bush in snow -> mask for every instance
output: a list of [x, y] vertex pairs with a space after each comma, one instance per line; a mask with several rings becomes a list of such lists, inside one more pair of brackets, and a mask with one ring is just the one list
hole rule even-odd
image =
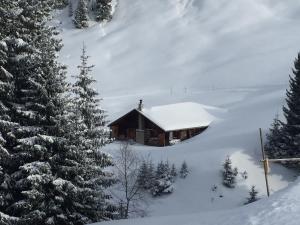
[[188, 167], [186, 162], [184, 161], [181, 166], [180, 173], [180, 177], [182, 178], [186, 178], [189, 172]]
[[213, 185], [211, 189], [212, 192], [217, 192], [218, 186], [217, 185]]
[[247, 198], [247, 202], [244, 204], [248, 204], [254, 202], [258, 200], [257, 196], [258, 194], [258, 192], [255, 188], [255, 186], [252, 186], [249, 192], [249, 197]]
[[230, 188], [234, 188], [235, 186], [236, 181], [236, 177], [238, 173], [238, 172], [237, 168], [232, 169], [232, 163], [230, 158], [228, 157], [227, 157], [223, 165], [222, 176], [223, 174], [223, 185]]
[[138, 180], [139, 185], [143, 190], [147, 191], [151, 191], [152, 195], [155, 196], [160, 195], [163, 193], [171, 193], [173, 190], [172, 183], [174, 183], [177, 176], [177, 171], [174, 163], [171, 168], [170, 168], [168, 161], [166, 162], [160, 161], [162, 162], [158, 163], [156, 171], [154, 171], [154, 166], [152, 162], [148, 162], [144, 160], [141, 165], [139, 169]]
[[248, 178], [248, 174], [247, 171], [245, 171], [241, 173], [242, 178], [246, 180]]
[[171, 172], [170, 170], [169, 163], [167, 162], [165, 163], [161, 161], [157, 166], [157, 168], [155, 176], [155, 180], [154, 185], [152, 189], [152, 195], [154, 196], [158, 196], [162, 194], [172, 193], [174, 188], [173, 189], [172, 182], [172, 177], [170, 173]]

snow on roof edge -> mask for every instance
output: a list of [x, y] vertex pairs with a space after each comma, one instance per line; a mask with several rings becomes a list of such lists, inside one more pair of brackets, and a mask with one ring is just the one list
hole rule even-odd
[[211, 108], [210, 106], [202, 105], [197, 103], [191, 102], [181, 102], [183, 103], [178, 103], [158, 106], [154, 106], [150, 108], [145, 108], [141, 111], [135, 108], [129, 111], [129, 112], [118, 118], [109, 124], [110, 125], [116, 122], [125, 116], [132, 111], [136, 111], [154, 123], [164, 131], [174, 131], [178, 130], [187, 129], [207, 127], [215, 120], [215, 117], [210, 114], [205, 110]]

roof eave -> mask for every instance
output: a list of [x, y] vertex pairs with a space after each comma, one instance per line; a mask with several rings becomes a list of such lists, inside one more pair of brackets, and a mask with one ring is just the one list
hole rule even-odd
[[194, 129], [201, 128], [205, 128], [209, 127], [210, 124], [203, 126], [189, 127], [182, 128], [172, 129], [165, 130], [165, 132], [179, 131], [182, 130]]

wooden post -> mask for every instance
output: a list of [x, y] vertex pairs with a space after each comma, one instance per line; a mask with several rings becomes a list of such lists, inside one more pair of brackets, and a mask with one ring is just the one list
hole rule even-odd
[[261, 145], [262, 155], [264, 166], [265, 182], [266, 183], [267, 195], [269, 198], [270, 194], [269, 188], [268, 175], [268, 159], [266, 159], [264, 148], [263, 139], [262, 133], [262, 129], [261, 128], [259, 129], [260, 133], [260, 139]]

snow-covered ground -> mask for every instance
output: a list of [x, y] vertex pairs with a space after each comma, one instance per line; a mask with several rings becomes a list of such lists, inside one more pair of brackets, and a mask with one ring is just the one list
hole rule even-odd
[[[119, 0], [113, 21], [104, 25], [94, 24], [88, 29], [76, 30], [67, 16], [67, 10], [58, 15], [56, 22], [63, 21], [60, 25], [64, 46], [59, 59], [69, 66], [69, 76], [77, 72], [76, 66], [79, 62], [80, 47], [84, 41], [87, 46], [91, 63], [96, 65], [93, 73], [98, 81], [97, 87], [104, 99], [103, 103], [109, 114], [111, 120], [137, 106], [139, 99], [143, 99], [146, 107], [184, 102], [192, 102], [212, 106], [206, 110], [216, 118], [209, 128], [202, 134], [177, 145], [163, 148], [159, 148], [134, 145], [133, 148], [141, 155], [150, 155], [154, 161], [167, 160], [179, 166], [185, 159], [192, 172], [185, 180], [177, 179], [174, 194], [151, 200], [147, 208], [148, 215], [155, 218], [138, 219], [118, 222], [112, 222], [107, 224], [137, 224], [141, 225], [154, 224], [190, 224], [298, 224], [292, 222], [299, 220], [300, 205], [299, 182], [277, 194], [276, 192], [295, 180], [295, 174], [278, 165], [271, 165], [270, 183], [273, 196], [270, 200], [266, 199], [263, 171], [259, 161], [261, 156], [258, 132], [259, 126], [266, 132], [275, 114], [280, 113], [293, 61], [298, 51], [300, 32], [300, 3], [293, 0], [280, 1], [276, 0], [151, 0]], [[246, 180], [239, 178], [237, 187], [231, 191], [221, 185], [220, 169], [227, 154], [231, 156], [233, 163], [241, 172], [246, 170], [250, 177]], [[250, 185], [256, 185], [263, 199], [248, 206], [243, 206]], [[111, 153], [118, 148], [117, 144], [111, 144], [105, 148]], [[217, 193], [211, 191], [212, 185], [218, 185]], [[289, 220], [284, 214], [290, 215], [294, 220]]]
[[99, 223], [97, 224], [106, 225], [168, 225], [166, 224], [175, 225], [217, 225], [279, 225], [298, 225], [300, 217], [300, 197], [299, 193], [300, 183], [298, 179], [297, 184], [280, 193], [275, 196], [273, 196], [269, 199], [264, 199], [246, 206], [231, 210], [226, 210], [215, 212], [208, 212], [194, 213], [183, 215], [163, 216], [159, 217], [138, 219], [124, 220]]

